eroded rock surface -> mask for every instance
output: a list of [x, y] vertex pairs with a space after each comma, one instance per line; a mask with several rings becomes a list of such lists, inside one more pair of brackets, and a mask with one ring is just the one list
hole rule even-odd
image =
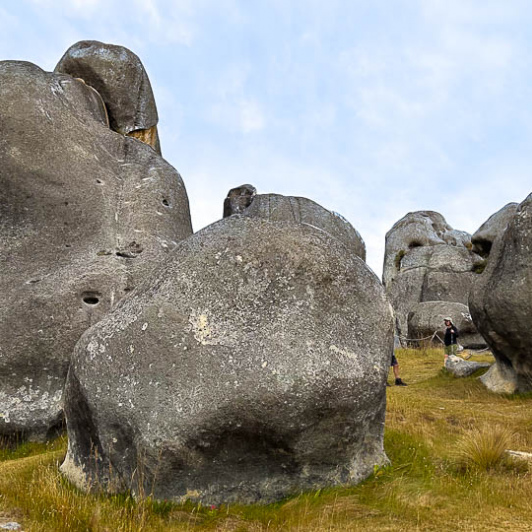
[[128, 49], [122, 46], [87, 40], [76, 43], [67, 50], [55, 68], [55, 73], [63, 73], [79, 79], [96, 90], [102, 97], [107, 109], [111, 128], [115, 131], [135, 137], [150, 145], [160, 154], [160, 145], [157, 130], [158, 117], [156, 105], [149, 78], [138, 56]]
[[483, 382], [494, 391], [503, 390], [507, 393], [532, 391], [532, 329], [531, 325], [532, 307], [532, 193], [515, 209], [515, 213], [509, 218], [506, 229], [500, 238], [496, 238], [491, 248], [486, 268], [476, 280], [470, 298], [471, 315], [478, 329], [485, 338], [496, 358], [497, 368], [492, 370]]
[[456, 230], [449, 226], [440, 214], [432, 211], [421, 211], [408, 214], [394, 225], [386, 236], [386, 240], [383, 279], [387, 293], [396, 314], [399, 334], [411, 338], [412, 336], [408, 328], [408, 315], [418, 303], [433, 301], [457, 302], [467, 306], [469, 293], [477, 266], [483, 259], [471, 251], [470, 234]]
[[472, 246], [472, 250], [479, 255], [486, 259], [488, 258], [495, 240], [503, 235], [509, 222], [515, 214], [518, 204], [516, 203], [509, 203], [492, 216], [475, 232], [471, 238]]
[[343, 217], [339, 214], [328, 210], [310, 199], [301, 197], [285, 196], [277, 194], [256, 194], [256, 189], [250, 185], [243, 185], [229, 191], [228, 196], [224, 203], [224, 217], [239, 214], [249, 217], [253, 217], [275, 222], [293, 222], [307, 225], [326, 232], [341, 242], [357, 256], [366, 261], [366, 250], [364, 241], [356, 229]]
[[249, 184], [246, 184], [236, 187], [230, 190], [224, 202], [224, 209], [223, 218], [237, 214], [241, 214], [249, 207], [256, 195], [256, 188]]
[[69, 75], [47, 73], [31, 63], [15, 61], [0, 62], [0, 207], [0, 247], [2, 303], [0, 307], [0, 435], [21, 433], [34, 438], [44, 437], [61, 419], [61, 396], [71, 353], [82, 332], [99, 320], [184, 238], [192, 233], [186, 191], [178, 173], [148, 146], [109, 129], [104, 106], [97, 92]]
[[157, 498], [177, 500], [192, 499], [207, 503], [273, 501], [300, 490], [360, 481], [386, 460], [382, 442], [385, 407], [385, 384], [393, 342], [392, 317], [381, 283], [361, 259], [324, 231], [299, 223], [269, 221], [258, 217], [230, 216], [208, 227], [182, 242], [161, 270], [120, 304], [120, 308], [89, 330], [77, 345], [66, 388], [66, 412], [70, 446], [62, 471], [82, 489], [139, 490], [139, 483]]

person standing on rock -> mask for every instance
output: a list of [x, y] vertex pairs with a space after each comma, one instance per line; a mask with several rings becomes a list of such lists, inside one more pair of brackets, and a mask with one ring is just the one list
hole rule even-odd
[[445, 330], [444, 340], [445, 348], [445, 359], [446, 361], [449, 355], [457, 356], [457, 337], [459, 336], [459, 332], [456, 326], [452, 322], [451, 317], [445, 317], [444, 321], [446, 329]]

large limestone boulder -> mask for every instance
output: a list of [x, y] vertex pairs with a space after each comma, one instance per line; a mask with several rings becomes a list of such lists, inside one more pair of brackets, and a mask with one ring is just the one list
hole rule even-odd
[[420, 247], [429, 247], [437, 245], [445, 245], [461, 248], [470, 246], [470, 235], [466, 232], [453, 229], [445, 220], [441, 214], [433, 211], [417, 211], [406, 215], [394, 225], [386, 235], [385, 254], [383, 274], [384, 285], [388, 285], [401, 271], [401, 263], [411, 250]]
[[67, 50], [55, 68], [55, 73], [64, 73], [81, 80], [93, 88], [101, 95], [106, 107], [111, 128], [115, 131], [136, 137], [152, 146], [160, 155], [160, 145], [157, 129], [158, 117], [156, 105], [149, 78], [138, 56], [125, 47], [88, 40], [76, 43]]
[[187, 196], [180, 175], [146, 144], [108, 129], [104, 103], [95, 90], [68, 75], [47, 73], [31, 63], [4, 60], [0, 65], [0, 207], [0, 247], [2, 304], [0, 308], [0, 435], [22, 434], [36, 438], [44, 437], [61, 419], [61, 397], [70, 357], [75, 344], [84, 331], [99, 320], [184, 238], [192, 233]]
[[224, 217], [239, 214], [275, 222], [280, 222], [284, 221], [304, 224], [326, 232], [341, 242], [357, 256], [366, 261], [366, 250], [364, 241], [356, 229], [340, 214], [328, 210], [311, 200], [303, 197], [284, 196], [277, 194], [256, 194], [256, 189], [250, 185], [243, 185], [230, 190], [224, 204]]
[[412, 337], [408, 327], [408, 315], [419, 302], [442, 301], [456, 302], [467, 305], [471, 284], [476, 274], [476, 267], [483, 259], [471, 251], [470, 234], [456, 230], [449, 226], [440, 214], [430, 211], [420, 211], [408, 214], [394, 225], [386, 236], [386, 240], [383, 279], [387, 294], [396, 314], [399, 335]]
[[121, 304], [118, 309], [87, 332], [77, 345], [66, 388], [66, 413], [70, 447], [61, 471], [82, 489], [140, 490], [139, 483], [157, 498], [201, 500], [206, 503], [273, 501], [300, 490], [361, 481], [386, 460], [383, 450], [386, 381], [393, 341], [392, 315], [380, 282], [362, 260], [325, 232], [300, 223], [276, 222], [245, 216], [230, 216], [208, 227], [182, 242], [162, 269]]
[[408, 329], [410, 337], [417, 339], [426, 339], [431, 337], [436, 331], [440, 340], [443, 340], [445, 327], [444, 322], [444, 318], [451, 317], [459, 332], [459, 336], [458, 340], [459, 344], [466, 348], [473, 349], [478, 349], [484, 347], [486, 343], [482, 336], [479, 334], [472, 320], [468, 306], [461, 303], [449, 301], [427, 301], [414, 305], [408, 315]]
[[[518, 206], [508, 222], [505, 232], [493, 242], [485, 271], [477, 278], [471, 293], [469, 306], [473, 320], [491, 348], [496, 359], [497, 366], [483, 382], [495, 391], [525, 392], [532, 390], [532, 200], [532, 193]], [[491, 381], [495, 383], [493, 387], [489, 386]]]

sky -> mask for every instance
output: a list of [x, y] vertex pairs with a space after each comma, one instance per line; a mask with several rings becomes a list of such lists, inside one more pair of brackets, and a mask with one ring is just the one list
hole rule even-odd
[[140, 57], [150, 77], [159, 113], [159, 130], [163, 155], [183, 176], [189, 198], [194, 231], [220, 219], [227, 191], [246, 182], [255, 186], [258, 192], [307, 197], [346, 217], [366, 242], [368, 265], [381, 277], [386, 232], [409, 211], [432, 210], [441, 213], [452, 227], [473, 233], [488, 217], [509, 202], [522, 202], [532, 189], [532, 3], [528, 0], [225, 0], [0, 0], [0, 59], [28, 60], [51, 72], [70, 44], [88, 39], [126, 46]]

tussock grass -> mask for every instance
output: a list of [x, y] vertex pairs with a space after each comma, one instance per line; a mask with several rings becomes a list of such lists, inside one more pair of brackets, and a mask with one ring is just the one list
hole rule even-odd
[[[341, 531], [374, 530], [383, 531], [440, 530], [475, 531], [495, 530], [532, 531], [532, 474], [524, 464], [505, 458], [504, 452], [507, 448], [532, 452], [532, 395], [506, 397], [492, 394], [474, 377], [458, 379], [443, 371], [443, 350], [425, 346], [420, 349], [401, 350], [397, 353], [403, 378], [410, 386], [389, 388], [384, 446], [391, 464], [378, 470], [360, 486], [324, 489], [311, 493], [305, 493], [271, 505], [235, 505], [212, 508], [190, 503], [179, 505], [168, 502], [157, 502], [147, 496], [134, 500], [130, 495], [110, 496], [81, 493], [61, 477], [57, 469], [67, 447], [64, 437], [49, 444], [23, 444], [13, 448], [0, 448], [0, 523], [13, 519], [24, 524], [25, 531], [192, 531], [199, 530], [236, 531]], [[475, 360], [494, 360], [489, 354], [475, 355]]]
[[511, 445], [513, 433], [506, 428], [484, 426], [480, 428], [474, 428], [465, 433], [458, 442], [455, 448], [452, 456], [457, 467], [462, 470], [475, 469], [483, 471], [488, 471], [497, 467], [507, 460], [505, 452]]

